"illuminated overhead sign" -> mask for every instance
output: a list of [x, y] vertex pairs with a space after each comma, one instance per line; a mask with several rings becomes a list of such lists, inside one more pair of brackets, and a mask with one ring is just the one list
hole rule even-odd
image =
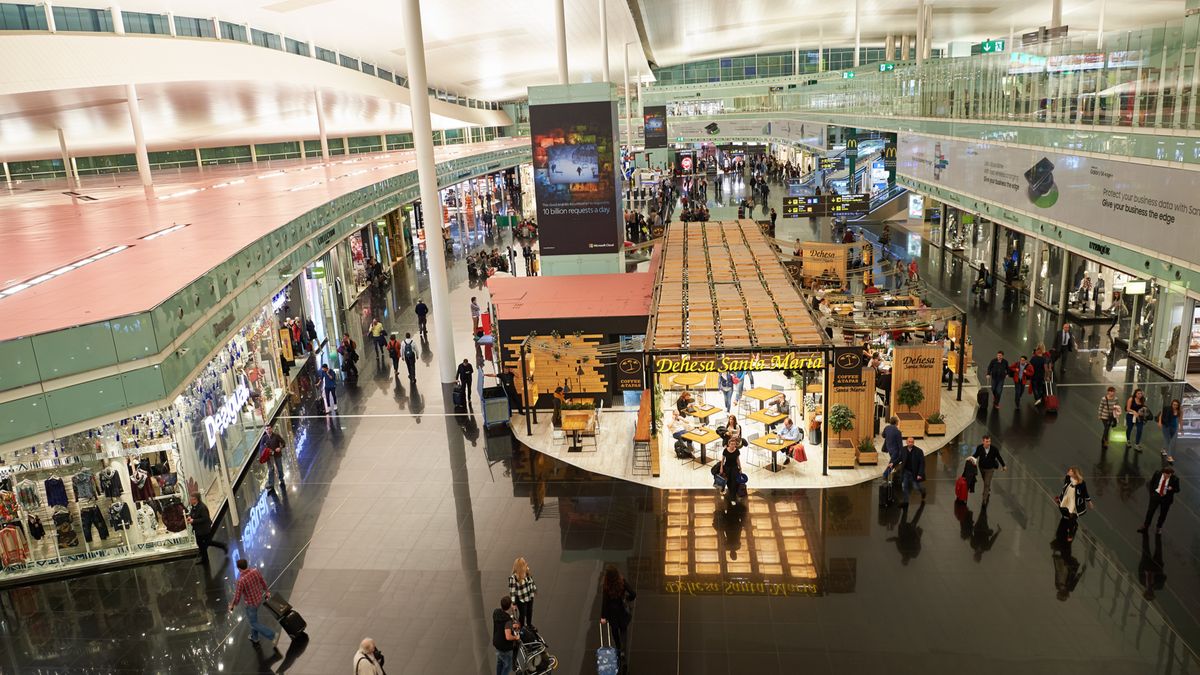
[[236, 422], [242, 408], [250, 398], [250, 391], [243, 379], [231, 395], [227, 398], [223, 405], [212, 415], [205, 417], [203, 423], [209, 447], [214, 447], [219, 436], [230, 426]]

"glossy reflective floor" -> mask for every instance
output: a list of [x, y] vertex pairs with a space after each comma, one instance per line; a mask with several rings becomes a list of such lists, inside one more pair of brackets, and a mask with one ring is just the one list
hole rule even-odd
[[[705, 673], [1196, 673], [1200, 631], [1194, 608], [1200, 589], [1195, 447], [1176, 451], [1184, 487], [1161, 538], [1136, 534], [1145, 507], [1145, 481], [1159, 464], [1157, 431], [1147, 428], [1145, 453], [1127, 452], [1121, 440], [1101, 454], [1094, 416], [1096, 392], [1104, 382], [1146, 377], [1119, 353], [1106, 352], [1102, 330], [1097, 352], [1074, 353], [1066, 366], [1060, 416], [1046, 419], [1028, 404], [1014, 412], [1010, 397], [929, 460], [928, 501], [880, 509], [875, 484], [825, 491], [753, 492], [744, 508], [726, 513], [712, 492], [660, 492], [581, 472], [483, 432], [480, 413], [448, 417], [429, 348], [421, 351], [418, 383], [398, 380], [365, 349], [358, 386], [343, 391], [339, 414], [328, 418], [309, 403], [292, 419], [298, 441], [289, 448], [286, 489], [275, 498], [261, 491], [264, 474], [256, 464], [238, 492], [239, 527], [221, 527], [235, 554], [260, 565], [272, 588], [288, 597], [309, 622], [308, 639], [256, 650], [247, 640], [248, 628], [224, 611], [232, 590], [232, 564], [199, 567], [190, 559], [0, 592], [0, 673], [346, 673], [360, 638], [373, 636], [387, 656], [388, 673], [494, 673], [490, 618], [516, 556], [527, 557], [539, 587], [534, 616], [565, 674], [594, 674], [598, 614], [597, 579], [605, 562], [618, 565], [639, 593], [628, 643], [628, 672], [658, 675]], [[976, 493], [966, 507], [954, 505], [952, 486], [962, 464], [961, 445], [973, 446], [985, 429], [994, 434], [1010, 462], [985, 509]], [[994, 306], [970, 309], [978, 354], [1040, 340], [1053, 318]], [[1059, 517], [1050, 497], [1069, 464], [1082, 467], [1097, 502], [1071, 548], [1050, 546]], [[416, 265], [396, 268], [393, 288], [352, 308], [358, 316], [385, 311], [388, 330], [412, 330], [411, 304], [428, 284]], [[468, 301], [472, 294], [460, 259], [450, 271], [458, 356], [470, 356]], [[960, 301], [961, 267], [925, 249], [922, 268], [937, 292]]]

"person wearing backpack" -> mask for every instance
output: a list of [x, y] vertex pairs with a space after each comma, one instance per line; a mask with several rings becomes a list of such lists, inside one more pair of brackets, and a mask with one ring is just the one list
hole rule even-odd
[[394, 377], [398, 377], [398, 365], [401, 354], [401, 345], [397, 338], [397, 334], [392, 332], [386, 344], [386, 350], [392, 362]]
[[410, 381], [415, 381], [415, 372], [416, 354], [413, 339], [411, 333], [406, 333], [405, 338], [400, 347], [402, 356], [406, 364]]
[[354, 656], [354, 675], [386, 675], [384, 668], [384, 656], [372, 638], [364, 638]]

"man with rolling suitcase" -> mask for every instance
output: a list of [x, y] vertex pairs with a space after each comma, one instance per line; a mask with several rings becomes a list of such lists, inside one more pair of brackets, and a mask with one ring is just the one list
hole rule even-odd
[[263, 635], [270, 641], [275, 641], [276, 633], [259, 622], [258, 611], [264, 600], [270, 596], [270, 592], [264, 579], [258, 570], [249, 566], [245, 558], [237, 560], [237, 566], [239, 573], [234, 597], [229, 605], [229, 611], [233, 612], [239, 601], [244, 602], [245, 615], [250, 627], [250, 641], [255, 644], [259, 643], [258, 635]]

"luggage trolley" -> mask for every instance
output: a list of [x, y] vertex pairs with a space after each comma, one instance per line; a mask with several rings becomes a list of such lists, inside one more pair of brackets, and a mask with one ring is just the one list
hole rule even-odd
[[514, 664], [514, 672], [518, 675], [544, 675], [556, 669], [558, 665], [558, 658], [548, 652], [548, 645], [533, 628], [522, 626], [520, 630], [520, 643], [516, 652], [516, 658]]

